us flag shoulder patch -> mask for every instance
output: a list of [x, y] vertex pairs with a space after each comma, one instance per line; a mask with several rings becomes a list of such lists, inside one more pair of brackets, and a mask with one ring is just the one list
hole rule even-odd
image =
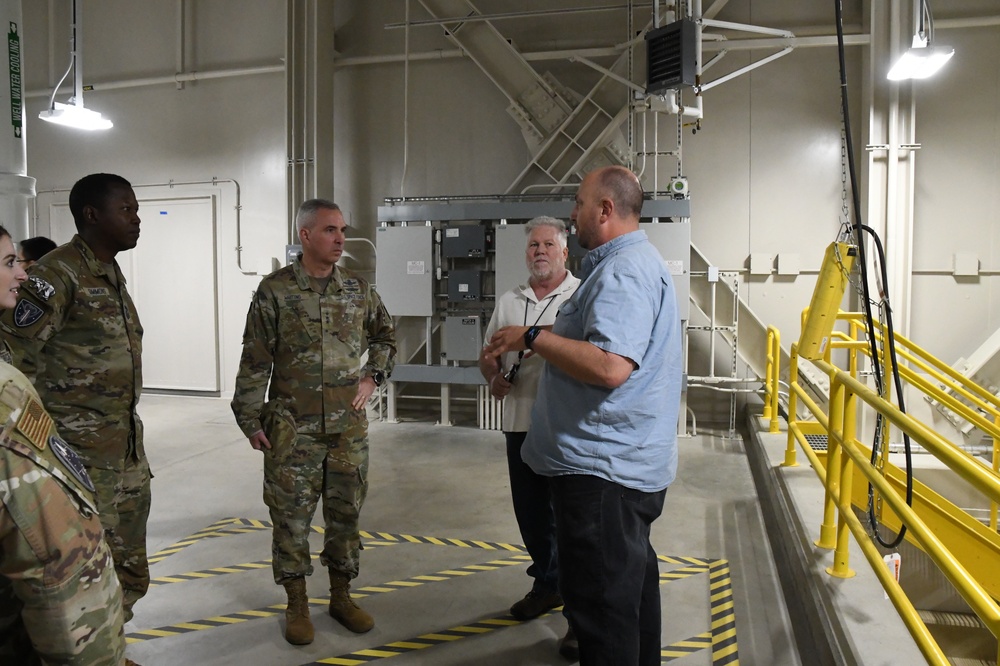
[[52, 419], [45, 411], [40, 402], [31, 397], [23, 410], [17, 422], [16, 429], [21, 433], [38, 449], [44, 449], [47, 441], [49, 432], [53, 425]]

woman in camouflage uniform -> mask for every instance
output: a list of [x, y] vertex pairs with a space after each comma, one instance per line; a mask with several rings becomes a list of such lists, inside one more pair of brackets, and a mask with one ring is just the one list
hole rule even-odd
[[[0, 362], [0, 664], [97, 666], [126, 664], [121, 591], [96, 510], [92, 484], [76, 454], [61, 440], [52, 421], [27, 378], [9, 364]], [[18, 263], [9, 233], [0, 226], [0, 310], [15, 307], [18, 287], [28, 277]]]

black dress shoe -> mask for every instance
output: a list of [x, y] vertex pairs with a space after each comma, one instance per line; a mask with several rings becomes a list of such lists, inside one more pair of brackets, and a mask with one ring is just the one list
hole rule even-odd
[[537, 617], [547, 610], [563, 605], [562, 597], [556, 592], [546, 592], [532, 589], [524, 598], [514, 603], [510, 609], [510, 614], [515, 618], [523, 621], [532, 619]]

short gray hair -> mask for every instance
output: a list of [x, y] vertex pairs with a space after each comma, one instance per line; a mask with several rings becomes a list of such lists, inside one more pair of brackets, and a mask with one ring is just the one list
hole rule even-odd
[[296, 216], [296, 226], [298, 231], [310, 227], [313, 221], [313, 218], [319, 210], [326, 210], [341, 211], [340, 206], [331, 200], [319, 198], [315, 198], [304, 201], [299, 207]]
[[558, 233], [557, 235], [563, 248], [567, 247], [568, 241], [568, 230], [564, 221], [548, 216], [539, 216], [532, 219], [525, 224], [525, 234], [529, 236], [535, 228], [542, 226], [546, 226], [554, 228]]

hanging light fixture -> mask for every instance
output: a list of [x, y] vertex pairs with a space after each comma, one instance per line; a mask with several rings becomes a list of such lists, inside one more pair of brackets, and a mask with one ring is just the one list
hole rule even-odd
[[[48, 109], [39, 113], [39, 118], [52, 123], [85, 130], [109, 129], [114, 125], [110, 120], [103, 118], [99, 112], [85, 108], [83, 99], [82, 36], [82, 10], [79, 0], [72, 1], [70, 65], [54, 89], [50, 97]], [[67, 104], [56, 102], [55, 96], [71, 70], [74, 78], [74, 94]]]
[[933, 44], [933, 20], [927, 0], [914, 0], [915, 18], [915, 31], [911, 47], [904, 53], [886, 75], [889, 80], [921, 79], [929, 77], [941, 69], [948, 60], [955, 54], [952, 47]]

